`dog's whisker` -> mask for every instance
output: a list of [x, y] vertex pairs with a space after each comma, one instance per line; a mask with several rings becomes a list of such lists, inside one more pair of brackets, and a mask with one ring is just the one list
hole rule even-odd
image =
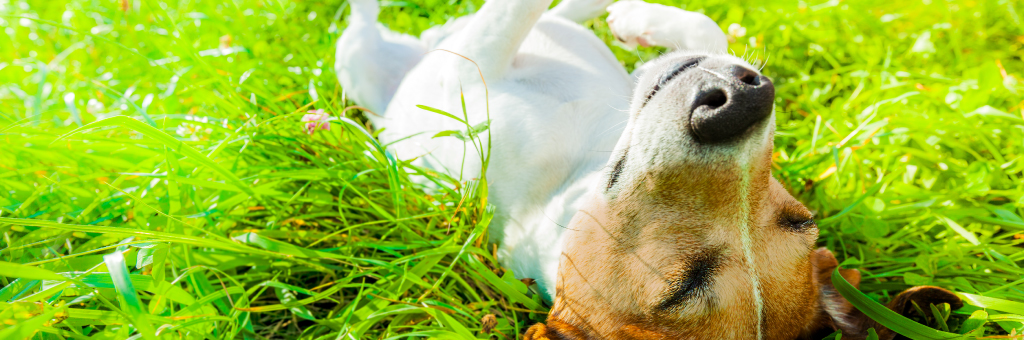
[[767, 47], [765, 47], [765, 59], [761, 65], [761, 67], [759, 70], [759, 72], [765, 68], [763, 67], [766, 67], [769, 61], [771, 56], [769, 52], [767, 51]]
[[624, 120], [620, 122], [615, 124], [604, 131], [600, 132], [599, 136], [606, 134], [627, 123], [628, 123], [628, 119], [624, 119]]
[[552, 223], [553, 223], [563, 229], [571, 230], [575, 231], [579, 231], [580, 230], [569, 228], [567, 227], [562, 225], [553, 219], [549, 216], [548, 216], [546, 211], [543, 211], [542, 214]]

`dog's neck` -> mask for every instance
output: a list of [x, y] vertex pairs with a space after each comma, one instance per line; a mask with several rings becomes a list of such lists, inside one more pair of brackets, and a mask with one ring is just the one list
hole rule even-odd
[[535, 289], [547, 302], [553, 302], [560, 256], [564, 245], [563, 239], [567, 232], [572, 232], [569, 228], [569, 223], [596, 186], [596, 182], [602, 178], [604, 162], [582, 162], [566, 175], [560, 185], [547, 192], [542, 200], [508, 200], [511, 202], [495, 202], [499, 207], [499, 213], [492, 226], [505, 226], [510, 229], [499, 230], [494, 234], [502, 233], [498, 255], [518, 277], [525, 277], [535, 279], [537, 285]]

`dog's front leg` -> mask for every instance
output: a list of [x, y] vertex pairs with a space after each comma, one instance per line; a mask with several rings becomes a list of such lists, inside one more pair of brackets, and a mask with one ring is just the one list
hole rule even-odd
[[[476, 62], [479, 66], [486, 80], [499, 79], [511, 66], [514, 58], [522, 43], [542, 14], [546, 11], [552, 0], [490, 0], [485, 3], [459, 35], [460, 39], [456, 46], [455, 51]], [[474, 68], [471, 73], [477, 73]]]

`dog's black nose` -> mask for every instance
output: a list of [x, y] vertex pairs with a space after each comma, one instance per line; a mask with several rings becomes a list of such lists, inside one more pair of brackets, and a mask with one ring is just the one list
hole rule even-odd
[[697, 70], [698, 83], [691, 103], [690, 128], [700, 143], [712, 143], [726, 141], [745, 132], [753, 125], [767, 118], [772, 113], [775, 89], [771, 81], [766, 77], [746, 67], [734, 64], [728, 64], [719, 66], [708, 65]]

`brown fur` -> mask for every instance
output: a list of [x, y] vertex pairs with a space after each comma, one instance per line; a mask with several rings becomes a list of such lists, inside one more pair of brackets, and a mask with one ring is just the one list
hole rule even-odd
[[[583, 210], [589, 214], [574, 221], [572, 228], [584, 231], [573, 234], [562, 260], [558, 293], [550, 319], [575, 325], [590, 337], [659, 339], [700, 338], [747, 338], [755, 322], [753, 313], [736, 313], [755, 309], [741, 243], [733, 231], [721, 228], [731, 222], [726, 219], [720, 220], [689, 209], [725, 210], [741, 197], [723, 196], [708, 188], [706, 197], [694, 197], [690, 190], [673, 192], [656, 183], [661, 179], [655, 174], [649, 180], [649, 191], [635, 192], [615, 203], [596, 198]], [[765, 307], [765, 339], [796, 338], [811, 320], [817, 294], [816, 283], [812, 278], [809, 258], [817, 233], [816, 229], [792, 232], [775, 226], [780, 211], [811, 215], [769, 176], [761, 176], [764, 181], [752, 183], [752, 191], [766, 204], [752, 208], [750, 221], [754, 226], [755, 255], [774, 265], [759, 268]], [[668, 284], [687, 266], [686, 260], [693, 250], [719, 246], [723, 258], [714, 281], [715, 301], [704, 301], [667, 311], [657, 309], [659, 294], [669, 290]], [[728, 187], [732, 174], [720, 173], [720, 182], [708, 181], [706, 177], [670, 176], [673, 181], [694, 181], [686, 184]], [[617, 289], [604, 289], [600, 287], [621, 287]]]

